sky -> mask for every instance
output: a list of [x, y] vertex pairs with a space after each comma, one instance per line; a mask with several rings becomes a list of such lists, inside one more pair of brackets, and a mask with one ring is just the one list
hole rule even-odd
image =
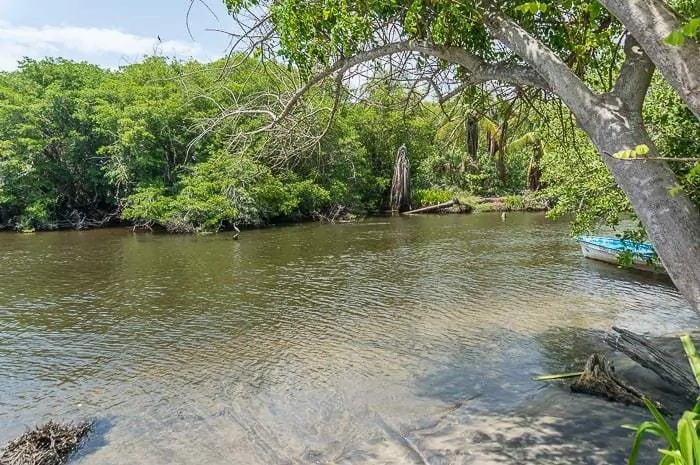
[[110, 68], [115, 68], [140, 61], [145, 55], [159, 54], [180, 59], [195, 58], [199, 60], [208, 61], [224, 55], [228, 42], [227, 36], [221, 32], [207, 31], [207, 29], [230, 29], [232, 25], [221, 0], [206, 0], [209, 7], [214, 10], [215, 16], [198, 0], [192, 8], [189, 20], [192, 37], [187, 31], [187, 13], [189, 0], [0, 0], [0, 71], [9, 71], [17, 68], [17, 61], [24, 57], [41, 58], [46, 56], [67, 58], [80, 61], [86, 61]]

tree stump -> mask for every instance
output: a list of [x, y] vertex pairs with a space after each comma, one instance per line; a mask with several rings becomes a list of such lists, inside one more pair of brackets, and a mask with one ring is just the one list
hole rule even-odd
[[595, 353], [589, 357], [585, 365], [583, 374], [570, 387], [572, 392], [599, 396], [611, 401], [621, 402], [627, 405], [636, 405], [643, 406], [642, 398], [643, 394], [620, 380], [616, 377], [613, 364], [602, 354]]
[[395, 211], [404, 212], [411, 210], [410, 164], [409, 162], [405, 145], [402, 145], [397, 152], [394, 174], [392, 180], [390, 195], [390, 208]]

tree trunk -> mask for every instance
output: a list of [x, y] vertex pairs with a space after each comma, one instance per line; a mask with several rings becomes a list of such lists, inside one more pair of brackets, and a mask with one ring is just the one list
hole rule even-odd
[[618, 185], [627, 195], [670, 277], [696, 311], [700, 311], [700, 215], [697, 209], [685, 195], [672, 193], [677, 183], [676, 176], [664, 162], [652, 160], [620, 160], [610, 155], [625, 150], [629, 150], [640, 144], [646, 144], [650, 149], [650, 157], [658, 156], [658, 152], [648, 136], [639, 117], [631, 117], [608, 103], [603, 103], [596, 108], [585, 109], [588, 115], [594, 113], [596, 117], [587, 119], [577, 112], [579, 122], [603, 156], [603, 160], [611, 171]]
[[541, 187], [541, 172], [540, 163], [543, 156], [543, 151], [542, 144], [538, 139], [534, 144], [532, 157], [528, 168], [528, 172], [527, 176], [528, 180], [528, 189], [532, 191], [538, 191]]
[[467, 150], [472, 164], [476, 166], [478, 162], [478, 140], [479, 134], [478, 121], [476, 117], [472, 115], [469, 115], [466, 120]]
[[420, 208], [413, 210], [402, 212], [407, 215], [423, 213], [433, 212], [451, 207], [455, 205], [460, 205], [459, 199], [455, 199], [445, 202]]
[[501, 133], [502, 135], [502, 128], [495, 134], [491, 134], [487, 133], [487, 140], [489, 156], [493, 160], [497, 177], [502, 186], [505, 185], [507, 176], [505, 162], [505, 158], [503, 148], [501, 144], [502, 140]]
[[572, 392], [599, 396], [611, 401], [619, 402], [629, 405], [635, 405], [644, 406], [643, 400], [643, 394], [616, 377], [613, 365], [601, 354], [595, 353], [589, 357], [585, 365], [584, 370], [580, 377], [570, 386]]
[[700, 119], [700, 55], [698, 42], [691, 38], [687, 38], [682, 46], [667, 45], [663, 42], [669, 34], [681, 27], [681, 23], [661, 0], [601, 0], [602, 4], [627, 28], [662, 74], [669, 83], [675, 89], [698, 119]]
[[403, 212], [411, 210], [410, 195], [411, 197], [410, 174], [410, 166], [407, 154], [406, 148], [403, 144], [398, 150], [396, 160], [390, 195], [390, 206], [392, 210]]
[[[606, 334], [604, 339], [607, 344], [616, 351], [620, 351], [642, 366], [654, 372], [690, 400], [695, 400], [700, 393], [693, 374], [686, 357], [682, 350], [672, 353], [665, 350], [660, 344], [651, 342], [648, 338], [624, 329], [613, 326], [613, 333]], [[674, 337], [677, 347], [681, 347], [680, 341]]]
[[[501, 186], [505, 186], [507, 183], [507, 174], [505, 156], [506, 158], [505, 151], [506, 141], [508, 126], [508, 119], [505, 119], [502, 124], [499, 131], [499, 138], [495, 155], [496, 163], [496, 170]], [[507, 112], [506, 118], [508, 118], [510, 112]]]
[[649, 158], [658, 157], [658, 152], [645, 130], [641, 114], [642, 107], [654, 67], [650, 60], [629, 35], [625, 43], [626, 58], [612, 93], [601, 95], [595, 94], [549, 49], [510, 19], [495, 14], [486, 18], [487, 25], [494, 35], [533, 67], [574, 114], [581, 129], [585, 131], [599, 151], [604, 162], [611, 171], [615, 180], [628, 197], [668, 273], [674, 283], [696, 311], [700, 313], [700, 212], [683, 193], [671, 194], [677, 183], [676, 176], [663, 161], [647, 160], [618, 160], [613, 155], [624, 150], [631, 150], [642, 144], [649, 146]]
[[496, 154], [498, 150], [498, 142], [496, 136], [490, 133], [486, 133], [486, 140], [489, 157], [495, 162]]

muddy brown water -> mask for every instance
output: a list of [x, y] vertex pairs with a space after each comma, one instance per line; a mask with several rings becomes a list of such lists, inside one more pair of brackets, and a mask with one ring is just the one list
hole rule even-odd
[[48, 420], [98, 419], [95, 432], [75, 464], [305, 464], [622, 463], [631, 440], [620, 424], [645, 419], [645, 411], [570, 394], [563, 385], [532, 382], [533, 375], [577, 369], [593, 350], [604, 348], [599, 334], [614, 324], [637, 331], [665, 334], [697, 326], [696, 316], [668, 282], [582, 259], [577, 244], [568, 237], [566, 224], [549, 222], [541, 214], [509, 214], [504, 223], [498, 214], [378, 219], [347, 225], [306, 225], [244, 232], [238, 242], [226, 234], [199, 237], [138, 234], [123, 229], [0, 236], [0, 444], [10, 440], [31, 425]]

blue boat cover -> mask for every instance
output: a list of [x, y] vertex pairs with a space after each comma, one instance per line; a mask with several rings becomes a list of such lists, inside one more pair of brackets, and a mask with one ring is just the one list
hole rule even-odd
[[640, 256], [646, 259], [654, 258], [655, 252], [651, 244], [636, 242], [628, 240], [623, 240], [615, 238], [598, 236], [580, 236], [576, 238], [577, 241], [589, 244], [619, 252], [629, 251], [636, 255]]

